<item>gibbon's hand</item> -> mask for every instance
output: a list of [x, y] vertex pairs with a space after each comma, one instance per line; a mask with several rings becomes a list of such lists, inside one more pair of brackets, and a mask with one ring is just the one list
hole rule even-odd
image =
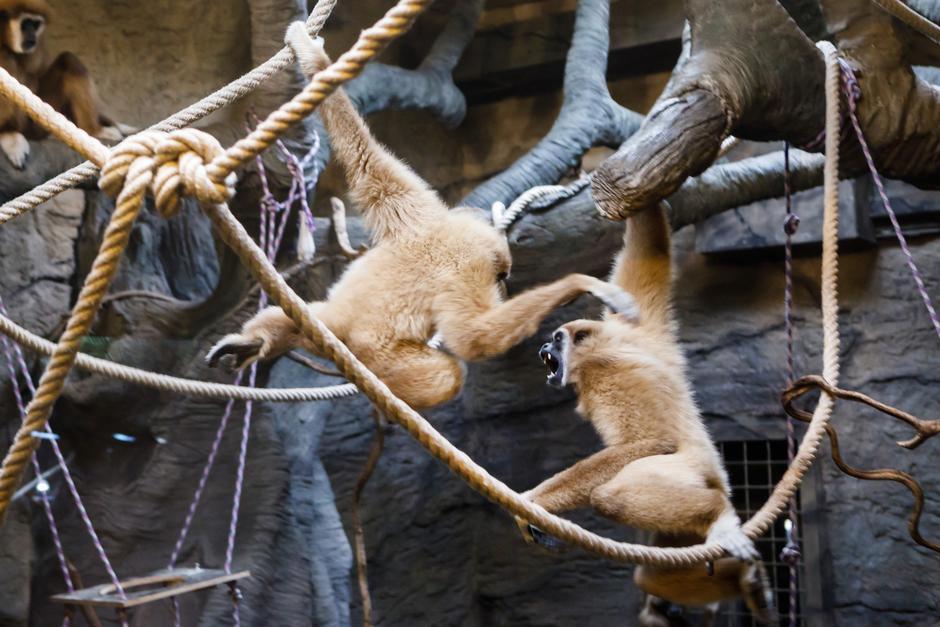
[[232, 372], [243, 368], [260, 358], [264, 344], [264, 339], [235, 333], [227, 335], [217, 342], [207, 354], [205, 359], [209, 367], [215, 367], [221, 364], [227, 371]]
[[597, 280], [596, 285], [589, 290], [591, 294], [601, 301], [604, 305], [614, 313], [619, 315], [627, 321], [638, 321], [640, 313], [637, 303], [633, 296], [615, 284]]

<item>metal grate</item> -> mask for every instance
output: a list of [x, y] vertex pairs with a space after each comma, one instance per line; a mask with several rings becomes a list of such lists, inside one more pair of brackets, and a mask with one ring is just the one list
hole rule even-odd
[[[766, 502], [775, 485], [782, 477], [788, 466], [786, 440], [748, 440], [719, 442], [719, 448], [727, 469], [732, 491], [732, 500], [742, 520], [746, 520]], [[784, 523], [787, 518], [785, 514], [779, 517], [769, 532], [755, 542], [762, 556], [775, 594], [776, 607], [779, 614], [781, 627], [789, 625], [789, 567], [778, 559], [786, 543], [786, 535]], [[749, 627], [757, 625], [742, 601], [732, 605], [724, 604], [715, 624], [726, 627]], [[803, 599], [804, 565], [802, 560], [798, 567], [797, 590], [797, 625], [803, 625], [802, 607]], [[797, 518], [798, 528], [802, 528], [800, 499], [797, 492]]]

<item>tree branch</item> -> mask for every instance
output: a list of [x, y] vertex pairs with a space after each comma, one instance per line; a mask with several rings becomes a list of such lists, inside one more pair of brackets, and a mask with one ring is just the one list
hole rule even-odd
[[[618, 220], [676, 192], [686, 178], [703, 172], [714, 160], [721, 140], [728, 134], [752, 140], [786, 140], [796, 146], [808, 144], [822, 127], [825, 105], [822, 88], [824, 69], [820, 52], [780, 4], [773, 0], [730, 0], [719, 7], [706, 0], [687, 0], [692, 42], [690, 58], [678, 66], [668, 86], [640, 129], [595, 173], [593, 194], [602, 213]], [[843, 55], [858, 73], [863, 94], [858, 107], [861, 124], [879, 170], [888, 178], [896, 178], [925, 187], [936, 187], [940, 181], [940, 90], [917, 78], [910, 67], [910, 49], [901, 35], [904, 27], [868, 0], [822, 0], [823, 16]], [[846, 132], [842, 144], [842, 167], [848, 172], [858, 172], [863, 164], [860, 148], [852, 133]]]
[[609, 93], [605, 77], [609, 44], [609, 0], [580, 0], [577, 9], [571, 46], [567, 55], [563, 90], [564, 98], [561, 110], [548, 134], [530, 151], [501, 173], [479, 186], [461, 201], [462, 205], [488, 208], [493, 202], [500, 201], [507, 205], [529, 188], [557, 182], [565, 173], [577, 166], [584, 153], [595, 145], [618, 145], [640, 126], [641, 116], [615, 103]]
[[798, 144], [807, 144], [822, 127], [824, 110], [821, 99], [824, 69], [820, 53], [779, 3], [772, 0], [730, 0], [719, 7], [707, 0], [688, 0], [687, 9], [692, 41], [690, 56], [677, 66], [669, 83], [639, 130], [595, 172], [593, 188], [599, 209], [607, 216], [620, 219], [675, 192], [687, 177], [701, 173], [714, 161], [723, 139], [729, 135], [761, 140], [767, 134], [785, 135]]

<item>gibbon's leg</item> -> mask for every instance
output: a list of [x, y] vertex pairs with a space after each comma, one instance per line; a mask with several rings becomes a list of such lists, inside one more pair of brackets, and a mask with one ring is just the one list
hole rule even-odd
[[52, 63], [40, 79], [37, 95], [69, 118], [78, 126], [93, 136], [100, 136], [102, 129], [94, 86], [89, 72], [76, 55], [64, 51]]
[[639, 307], [640, 321], [667, 324], [671, 321], [671, 273], [670, 230], [663, 204], [632, 214], [627, 220], [624, 236], [624, 246], [617, 257], [609, 280], [619, 286], [635, 298]]
[[[343, 338], [350, 350], [360, 358], [366, 366], [382, 379], [397, 396], [416, 409], [432, 407], [456, 396], [463, 383], [463, 370], [459, 361], [418, 341], [398, 341], [390, 344], [387, 338], [375, 337], [370, 334], [356, 333], [350, 338]], [[314, 346], [308, 342], [280, 307], [268, 307], [247, 322], [241, 332], [225, 336], [207, 353], [206, 360], [210, 368], [220, 364], [231, 370], [241, 369], [255, 361], [271, 359], [299, 346], [322, 357]], [[334, 320], [328, 302], [316, 302], [309, 305], [313, 314], [335, 333], [342, 333], [341, 321]]]
[[758, 623], [767, 624], [775, 622], [776, 614], [773, 605], [773, 591], [763, 563], [758, 560], [743, 560], [732, 557], [724, 557], [713, 562], [713, 571], [710, 575], [705, 564], [679, 568], [660, 568], [641, 566], [634, 571], [634, 581], [639, 588], [650, 595], [662, 598], [681, 605], [696, 607], [706, 607], [713, 620], [721, 601], [741, 597]]
[[459, 361], [444, 353], [417, 341], [399, 342], [383, 350], [376, 350], [377, 342], [369, 342], [369, 347], [350, 345], [350, 349], [362, 359], [363, 363], [388, 385], [394, 394], [413, 408], [418, 410], [433, 407], [454, 398], [459, 392], [463, 383], [463, 368]]
[[[447, 208], [428, 184], [375, 140], [343, 89], [337, 89], [317, 110], [327, 129], [334, 155], [345, 170], [349, 191], [376, 241], [432, 225], [446, 215]], [[286, 41], [293, 49], [305, 74], [309, 77], [328, 66], [331, 62], [323, 49], [322, 40], [312, 41], [301, 22], [296, 22], [288, 29]]]
[[[721, 486], [709, 486], [702, 475], [694, 469], [695, 460], [679, 453], [645, 457], [626, 466], [609, 481], [597, 487], [591, 494], [590, 501], [593, 508], [603, 515], [623, 524], [641, 529], [673, 535], [692, 534], [703, 537], [709, 535], [713, 526], [719, 526], [730, 541], [735, 531], [746, 540], [743, 549], [751, 552], [738, 557], [756, 557], [753, 545], [740, 530], [737, 517]], [[724, 548], [736, 551], [741, 548], [736, 542]]]
[[[280, 307], [270, 306], [259, 312], [243, 326], [241, 332], [226, 335], [215, 344], [206, 355], [206, 362], [211, 367], [221, 364], [231, 371], [238, 370], [258, 360], [272, 359], [298, 347], [302, 347], [317, 355], [316, 350], [303, 336], [292, 321]], [[312, 313], [332, 330], [335, 328], [328, 322], [329, 310], [326, 302], [315, 302], [309, 304]]]
[[[662, 455], [672, 450], [660, 440], [643, 440], [641, 441], [608, 447], [558, 473], [527, 492], [523, 496], [553, 513], [590, 506], [591, 496], [596, 487], [608, 482], [626, 465], [638, 459], [652, 455]], [[530, 542], [534, 541], [528, 522], [517, 517], [516, 521], [525, 539]]]
[[690, 567], [670, 568], [660, 568], [640, 565], [634, 572], [634, 581], [638, 588], [651, 595], [676, 604], [693, 607], [703, 607], [725, 599], [742, 596], [741, 576], [754, 564], [729, 557], [723, 557], [713, 562], [713, 571], [710, 575], [706, 564], [698, 564]]
[[584, 274], [572, 274], [549, 284], [530, 289], [501, 304], [492, 287], [476, 281], [455, 280], [451, 285], [460, 287], [462, 291], [446, 289], [436, 299], [434, 305], [435, 326], [443, 338], [445, 346], [460, 358], [471, 361], [489, 358], [503, 353], [537, 331], [540, 323], [556, 308], [573, 300], [584, 293], [591, 293], [614, 311], [629, 317], [636, 315], [636, 306], [631, 296], [614, 285]]

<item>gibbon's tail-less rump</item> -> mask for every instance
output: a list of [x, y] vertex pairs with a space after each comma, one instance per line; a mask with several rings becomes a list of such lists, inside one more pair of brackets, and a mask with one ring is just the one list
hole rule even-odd
[[[86, 132], [107, 141], [118, 141], [123, 135], [123, 131], [99, 112], [94, 84], [89, 73], [77, 56], [64, 51], [51, 63], [47, 63], [44, 43], [46, 26], [50, 21], [52, 12], [45, 0], [0, 0], [0, 65], [55, 109], [67, 117]], [[24, 168], [29, 155], [29, 144], [26, 138], [40, 139], [47, 134], [13, 103], [0, 95], [0, 148], [15, 168]]]
[[[578, 393], [578, 411], [591, 421], [603, 441], [604, 449], [561, 472], [526, 493], [527, 497], [552, 512], [588, 507], [617, 522], [653, 533], [653, 543], [662, 546], [684, 546], [704, 542], [718, 542], [730, 555], [716, 562], [714, 575], [709, 575], [705, 564], [681, 568], [638, 567], [634, 574], [637, 585], [650, 595], [683, 605], [708, 606], [724, 599], [743, 597], [758, 620], [769, 621], [773, 613], [765, 571], [752, 541], [743, 532], [731, 501], [726, 471], [696, 407], [686, 373], [671, 302], [672, 274], [669, 229], [663, 206], [636, 213], [627, 220], [623, 248], [615, 262], [610, 280], [633, 296], [638, 310], [633, 318], [610, 312], [601, 320], [577, 320], [559, 327], [539, 353], [548, 370], [548, 384], [573, 386]], [[650, 601], [639, 618], [642, 625], [659, 625], [658, 603]], [[539, 532], [522, 520], [516, 520], [527, 541], [535, 541]]]
[[[510, 275], [511, 259], [506, 238], [468, 211], [450, 210], [428, 184], [375, 140], [342, 88], [325, 100], [318, 110], [328, 131], [335, 157], [345, 171], [349, 192], [373, 235], [375, 246], [353, 262], [329, 292], [326, 301], [310, 303], [311, 311], [403, 400], [415, 408], [427, 408], [454, 398], [461, 389], [463, 376], [462, 360], [480, 360], [498, 355], [537, 331], [539, 323], [555, 308], [585, 293], [592, 293], [615, 311], [632, 310], [632, 301], [620, 288], [586, 275], [573, 274], [502, 302], [500, 284]], [[222, 362], [238, 369], [256, 360], [273, 358], [299, 345], [315, 353], [280, 308], [271, 307], [249, 320], [240, 332], [223, 337], [206, 355], [210, 366]], [[308, 77], [330, 64], [320, 42], [313, 42], [298, 22], [288, 32], [288, 42], [293, 48]], [[436, 333], [443, 339], [444, 352], [427, 345]]]

